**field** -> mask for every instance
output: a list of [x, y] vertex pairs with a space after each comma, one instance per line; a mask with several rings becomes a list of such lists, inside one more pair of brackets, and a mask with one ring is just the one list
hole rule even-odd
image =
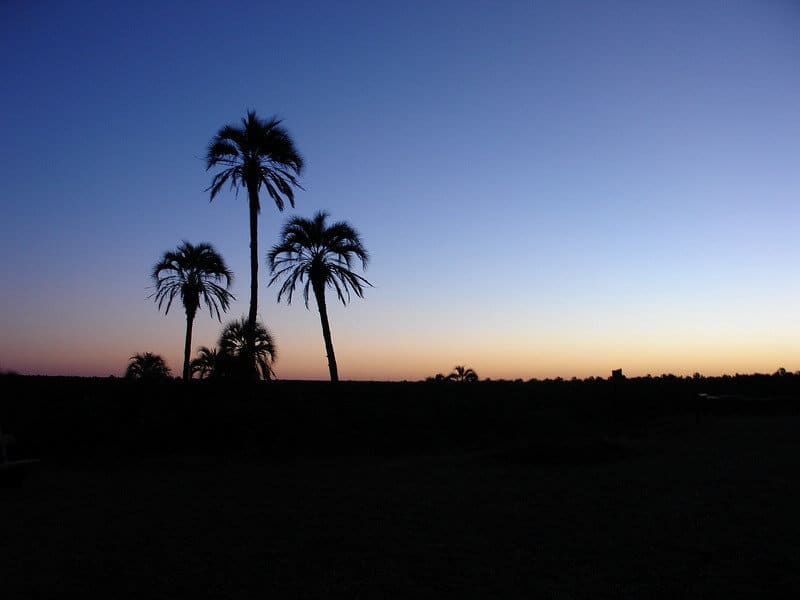
[[[4, 597], [52, 597], [72, 592], [110, 597], [360, 597], [725, 598], [787, 595], [800, 588], [800, 521], [795, 515], [800, 494], [800, 420], [795, 376], [692, 381], [659, 379], [622, 381], [449, 384], [344, 384], [335, 389], [323, 384], [285, 382], [232, 390], [220, 385], [136, 386], [124, 381], [3, 377], [0, 423], [18, 438], [12, 453], [43, 459], [21, 486], [0, 488], [0, 584]], [[699, 405], [696, 394], [701, 390], [720, 396]]]

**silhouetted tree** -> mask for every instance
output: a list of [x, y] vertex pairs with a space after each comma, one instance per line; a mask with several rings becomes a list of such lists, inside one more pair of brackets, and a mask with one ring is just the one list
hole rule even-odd
[[[224, 328], [219, 340], [219, 350], [215, 363], [215, 375], [226, 376], [247, 376], [252, 371], [247, 350], [248, 343], [246, 336], [248, 329], [248, 322], [243, 316], [241, 319], [230, 322]], [[275, 374], [272, 366], [277, 358], [277, 351], [273, 336], [262, 323], [256, 321], [254, 355], [256, 374], [261, 378], [267, 380], [274, 378]]]
[[228, 290], [234, 277], [222, 258], [209, 243], [201, 243], [195, 246], [185, 241], [174, 251], [168, 251], [154, 267], [152, 274], [156, 289], [154, 295], [160, 310], [166, 301], [166, 314], [175, 298], [180, 297], [185, 310], [187, 322], [184, 351], [183, 380], [188, 382], [191, 376], [190, 365], [190, 357], [193, 322], [198, 309], [204, 303], [212, 315], [221, 320], [220, 313], [226, 311], [233, 296]]
[[171, 371], [161, 356], [146, 351], [146, 353], [138, 353], [131, 357], [125, 374], [125, 378], [132, 379], [147, 380], [151, 381], [156, 380], [164, 380], [171, 377]]
[[430, 376], [425, 379], [425, 382], [430, 383], [439, 383], [448, 381], [447, 377], [441, 373], [437, 373], [433, 376]]
[[200, 380], [213, 375], [217, 366], [218, 356], [217, 348], [211, 349], [205, 346], [201, 346], [198, 351], [198, 356], [192, 360], [190, 365], [192, 374], [198, 373]]
[[461, 365], [456, 365], [452, 373], [448, 375], [449, 379], [456, 382], [474, 382], [478, 381], [478, 375], [473, 369], [465, 367]]
[[228, 125], [220, 129], [209, 145], [207, 153], [207, 170], [217, 166], [222, 169], [214, 175], [209, 189], [212, 201], [227, 182], [237, 192], [244, 187], [248, 194], [250, 235], [250, 302], [247, 325], [247, 353], [251, 358], [251, 365], [255, 360], [255, 343], [258, 296], [258, 255], [257, 222], [260, 209], [259, 192], [262, 185], [281, 212], [287, 199], [294, 208], [294, 188], [302, 189], [297, 179], [303, 169], [303, 161], [287, 131], [276, 118], [265, 120], [259, 119], [254, 111], [249, 111], [239, 127]]
[[273, 247], [268, 256], [272, 274], [269, 286], [279, 280], [284, 280], [278, 294], [278, 302], [285, 294], [287, 303], [291, 304], [294, 290], [299, 283], [302, 287], [305, 306], [309, 307], [309, 288], [312, 289], [319, 310], [331, 381], [338, 382], [338, 373], [327, 312], [325, 293], [327, 286], [335, 289], [339, 299], [345, 306], [350, 299], [350, 290], [363, 299], [364, 287], [371, 285], [366, 279], [352, 271], [353, 261], [358, 260], [365, 269], [369, 258], [357, 231], [346, 222], [336, 222], [328, 226], [326, 222], [327, 213], [322, 211], [316, 213], [313, 219], [295, 217], [289, 220], [282, 229], [279, 243]]

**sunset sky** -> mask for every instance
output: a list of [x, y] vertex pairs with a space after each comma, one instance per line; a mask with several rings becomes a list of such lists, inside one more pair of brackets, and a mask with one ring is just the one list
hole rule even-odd
[[[276, 303], [277, 289], [267, 287], [266, 254], [286, 218], [323, 209], [358, 228], [371, 255], [367, 296], [344, 307], [330, 301], [330, 318], [342, 379], [420, 379], [463, 363], [487, 378], [606, 376], [616, 367], [630, 375], [794, 371], [800, 367], [800, 4], [790, 0], [651, 2], [182, 2], [11, 2], [0, 3], [2, 172], [0, 369], [34, 374], [121, 375], [134, 352], [160, 352], [176, 374], [181, 370], [185, 319], [181, 309], [160, 314], [151, 298], [150, 270], [160, 255], [183, 240], [212, 242], [236, 273], [231, 320], [248, 312], [249, 265], [246, 196], [224, 191], [210, 204], [204, 151], [216, 131], [254, 109], [263, 117], [279, 115], [306, 161], [302, 193], [283, 215], [265, 198], [260, 221], [260, 315], [278, 340], [277, 376], [286, 379], [326, 379], [328, 375], [317, 308]], [[196, 321], [193, 347], [215, 344], [221, 326], [204, 311]]]

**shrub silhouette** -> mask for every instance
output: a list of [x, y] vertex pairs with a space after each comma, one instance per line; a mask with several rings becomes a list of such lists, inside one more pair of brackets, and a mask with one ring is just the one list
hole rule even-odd
[[201, 346], [198, 351], [198, 356], [190, 362], [190, 366], [192, 375], [197, 374], [200, 379], [213, 376], [216, 368], [219, 355], [217, 348], [211, 349], [205, 346]]
[[148, 352], [144, 353], [137, 353], [130, 358], [130, 363], [127, 368], [125, 375], [126, 379], [135, 379], [149, 381], [168, 380], [171, 376], [171, 371], [161, 356]]
[[[227, 324], [221, 334], [219, 341], [219, 350], [216, 355], [212, 372], [213, 376], [243, 378], [249, 377], [252, 371], [247, 351], [247, 319], [243, 317]], [[273, 336], [262, 323], [257, 322], [255, 329], [255, 347], [254, 356], [256, 373], [259, 378], [266, 380], [272, 379], [276, 376], [272, 367], [277, 358], [277, 351]]]
[[440, 373], [437, 373], [433, 376], [427, 377], [425, 381], [430, 383], [431, 382], [435, 382], [439, 383], [448, 381], [449, 379], [444, 374]]
[[471, 382], [475, 382], [479, 380], [477, 373], [473, 369], [465, 367], [461, 365], [455, 365], [453, 372], [448, 375], [448, 379], [452, 381], [464, 383]]

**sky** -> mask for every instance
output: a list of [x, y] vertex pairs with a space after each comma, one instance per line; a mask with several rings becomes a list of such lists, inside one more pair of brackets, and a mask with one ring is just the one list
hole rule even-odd
[[[330, 296], [329, 311], [341, 379], [416, 380], [463, 364], [492, 379], [606, 376], [617, 367], [629, 375], [794, 371], [800, 369], [800, 238], [800, 5], [791, 0], [487, 2], [23, 2], [0, 3], [1, 201], [0, 370], [53, 375], [121, 375], [134, 352], [157, 352], [180, 374], [186, 322], [182, 310], [157, 311], [149, 273], [159, 257], [183, 241], [213, 243], [235, 273], [235, 301], [223, 322], [246, 314], [250, 295], [247, 196], [226, 190], [210, 203], [204, 151], [220, 126], [238, 123], [248, 110], [281, 118], [306, 162], [296, 206], [282, 212], [263, 198], [260, 222], [259, 315], [275, 336], [279, 356], [274, 368], [281, 379], [326, 379], [327, 365], [317, 308], [276, 303], [276, 287], [269, 287], [265, 256], [287, 218], [323, 210], [359, 229], [372, 258], [364, 275], [375, 286], [343, 308]], [[204, 311], [195, 322], [193, 347], [214, 346], [222, 325]]]

